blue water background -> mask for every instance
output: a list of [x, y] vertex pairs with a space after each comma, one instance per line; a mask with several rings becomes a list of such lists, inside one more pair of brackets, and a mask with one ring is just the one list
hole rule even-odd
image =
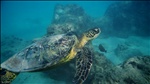
[[[109, 5], [116, 2], [117, 1], [2, 1], [1, 4], [1, 38], [5, 36], [9, 36], [11, 37], [13, 35], [20, 38], [24, 40], [32, 40], [36, 38], [44, 36], [46, 34], [48, 26], [50, 26], [53, 19], [54, 9], [55, 5], [58, 4], [64, 4], [62, 5], [71, 4], [76, 4], [82, 7], [87, 14], [88, 15], [92, 17], [98, 18], [98, 19], [104, 16], [105, 12]], [[144, 55], [150, 55], [150, 41], [149, 39], [150, 37], [146, 38], [140, 37], [134, 37], [130, 36], [129, 38], [124, 38], [114, 37], [110, 35], [110, 33], [104, 34], [109, 36], [108, 37], [104, 36], [102, 36], [103, 32], [103, 30], [102, 29], [102, 34], [97, 38], [92, 41], [93, 42], [94, 50], [100, 52], [98, 45], [101, 44], [105, 47], [108, 52], [103, 54], [113, 63], [117, 65], [123, 62], [126, 57], [117, 57], [114, 51], [118, 45], [119, 44], [123, 44], [127, 43], [130, 45], [126, 47], [129, 48], [132, 52], [136, 51], [135, 54], [140, 53]], [[11, 83], [14, 84], [31, 84], [29, 83], [38, 84], [47, 84], [45, 83], [54, 84], [66, 84], [65, 82], [60, 80], [67, 80], [68, 83], [68, 77], [74, 77], [72, 76], [68, 76], [71, 74], [64, 74], [69, 71], [64, 72], [62, 71], [68, 68], [64, 67], [61, 70], [60, 68], [55, 71], [55, 70], [51, 71], [52, 74], [50, 75], [46, 72], [22, 73]], [[25, 47], [25, 45], [28, 44], [26, 41], [17, 41], [13, 43], [11, 43], [13, 38], [11, 39], [5, 39], [7, 41], [3, 41], [3, 43], [7, 42], [9, 42], [5, 44], [7, 45], [1, 46], [1, 52], [3, 52], [3, 57], [1, 54], [1, 60], [2, 62], [6, 60], [12, 56], [13, 55], [8, 55], [17, 52], [15, 48], [19, 48], [21, 51], [21, 47]], [[126, 54], [129, 55], [133, 53], [131, 52]], [[11, 44], [13, 45], [12, 49], [10, 45]], [[65, 75], [67, 77], [61, 77]], [[26, 43], [24, 46], [23, 42]], [[118, 22], [121, 20], [117, 20]], [[146, 23], [141, 22], [144, 24]], [[56, 78], [57, 80], [53, 79]], [[110, 29], [109, 26], [108, 29]], [[116, 30], [113, 31], [116, 32]], [[9, 52], [12, 51], [12, 53]], [[104, 73], [99, 73], [102, 74]], [[61, 74], [62, 76], [59, 75]]]
[[98, 18], [104, 15], [105, 11], [110, 4], [114, 2], [115, 1], [2, 1], [1, 4], [1, 37], [6, 36], [14, 35], [14, 36], [25, 39], [30, 40], [34, 38], [40, 37], [46, 34], [46, 31], [49, 25], [50, 25], [53, 18], [54, 8], [56, 4], [76, 4], [82, 7], [88, 15]]

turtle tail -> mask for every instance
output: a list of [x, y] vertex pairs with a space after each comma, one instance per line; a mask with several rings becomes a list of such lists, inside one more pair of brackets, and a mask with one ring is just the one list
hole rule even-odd
[[1, 75], [0, 73], [1, 79], [1, 84], [10, 84], [16, 77], [19, 73], [15, 73], [2, 68], [0, 68]]

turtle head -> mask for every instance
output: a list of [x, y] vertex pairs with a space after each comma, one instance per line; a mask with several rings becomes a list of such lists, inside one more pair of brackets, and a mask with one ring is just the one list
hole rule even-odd
[[85, 35], [88, 40], [91, 40], [97, 37], [101, 32], [100, 28], [94, 27], [96, 28], [93, 28], [89, 30], [86, 32], [85, 32], [84, 36]]
[[91, 29], [87, 31], [84, 33], [83, 34], [82, 38], [80, 40], [78, 46], [77, 44], [77, 48], [81, 48], [89, 41], [95, 38], [99, 35], [101, 31], [100, 32], [100, 28], [94, 28], [92, 29]]

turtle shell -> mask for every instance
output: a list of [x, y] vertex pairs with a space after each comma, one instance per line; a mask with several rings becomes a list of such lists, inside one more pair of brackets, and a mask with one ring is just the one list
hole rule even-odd
[[15, 72], [32, 71], [42, 69], [58, 64], [60, 60], [67, 56], [70, 52], [70, 51], [77, 41], [77, 39], [76, 35], [72, 34], [62, 34], [53, 36], [45, 37], [44, 37], [34, 43], [33, 43], [24, 49], [17, 53], [13, 56], [1, 64], [1, 67], [14, 72]]

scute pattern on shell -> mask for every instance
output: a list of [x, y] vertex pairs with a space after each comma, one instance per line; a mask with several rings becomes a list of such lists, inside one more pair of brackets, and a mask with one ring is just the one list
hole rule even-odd
[[44, 37], [40, 40], [30, 45], [21, 51], [17, 53], [12, 57], [3, 63], [2, 63], [1, 67], [11, 71], [17, 72], [28, 71], [32, 71], [49, 67], [56, 64], [62, 59], [69, 54], [70, 49], [72, 48], [75, 43], [77, 37], [75, 35], [59, 34], [61, 35], [57, 35], [48, 37]]

